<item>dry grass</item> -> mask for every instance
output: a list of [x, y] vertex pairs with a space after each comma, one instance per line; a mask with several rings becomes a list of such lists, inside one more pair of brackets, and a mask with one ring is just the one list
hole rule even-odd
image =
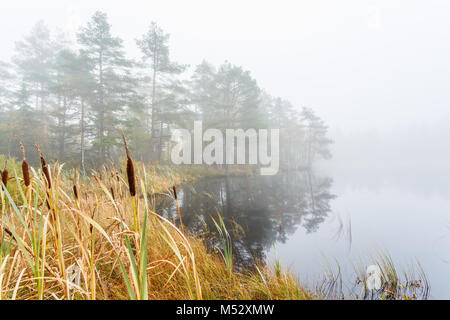
[[82, 178], [77, 171], [64, 171], [62, 165], [45, 163], [45, 155], [41, 155], [41, 169], [35, 169], [24, 165], [25, 175], [14, 168], [10, 171], [9, 184], [1, 189], [0, 274], [0, 299], [310, 299], [316, 296], [304, 288], [289, 272], [275, 272], [264, 266], [257, 267], [255, 272], [238, 273], [230, 265], [231, 253], [220, 254], [209, 251], [201, 239], [181, 230], [174, 221], [169, 221], [152, 210], [153, 195], [158, 193], [173, 194], [173, 187], [190, 176], [164, 167], [147, 168], [140, 164], [133, 164], [128, 152], [127, 157], [128, 170], [121, 170], [112, 166], [93, 173], [92, 178]]

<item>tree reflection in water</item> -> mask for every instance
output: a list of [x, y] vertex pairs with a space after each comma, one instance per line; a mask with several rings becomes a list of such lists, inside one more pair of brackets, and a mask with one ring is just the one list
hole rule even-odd
[[[211, 216], [216, 217], [219, 212], [224, 219], [228, 229], [233, 237], [233, 255], [236, 266], [247, 267], [258, 261], [265, 259], [265, 253], [276, 242], [284, 242], [296, 231], [299, 226], [304, 227], [307, 233], [315, 232], [328, 215], [330, 211], [330, 201], [335, 196], [329, 193], [333, 180], [328, 177], [322, 177], [309, 170], [284, 172], [274, 176], [264, 176], [211, 178], [202, 180], [192, 185], [187, 185], [180, 188], [179, 197], [183, 222], [184, 226], [196, 233], [204, 235], [209, 244], [213, 247], [219, 247], [219, 241], [213, 236], [215, 229]], [[177, 221], [178, 216], [172, 199], [165, 198], [158, 201], [157, 212]]]

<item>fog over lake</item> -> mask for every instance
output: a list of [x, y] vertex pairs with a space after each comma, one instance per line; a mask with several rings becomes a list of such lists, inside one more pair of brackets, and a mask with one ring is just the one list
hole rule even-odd
[[[287, 232], [267, 232], [268, 223], [255, 226], [255, 233], [265, 230], [241, 246], [258, 247], [269, 261], [276, 257], [308, 283], [321, 276], [321, 267], [337, 258], [349, 282], [353, 281], [351, 273], [356, 262], [369, 263], [368, 259], [381, 251], [387, 252], [405, 268], [419, 261], [430, 281], [432, 298], [450, 298], [450, 144], [450, 1], [389, 0], [241, 1], [180, 0], [174, 1], [126, 1], [77, 1], [31, 1], [17, 0], [0, 3], [0, 61], [8, 61], [13, 54], [15, 41], [24, 37], [38, 20], [44, 20], [51, 29], [64, 32], [73, 40], [80, 26], [85, 25], [96, 10], [101, 10], [108, 14], [114, 34], [124, 39], [127, 55], [134, 58], [140, 56], [135, 41], [152, 21], [157, 21], [170, 36], [170, 54], [174, 61], [189, 64], [188, 75], [204, 59], [216, 65], [229, 61], [248, 70], [262, 88], [291, 102], [298, 109], [305, 106], [313, 109], [329, 128], [328, 136], [335, 142], [331, 147], [332, 158], [314, 164], [313, 180], [317, 187], [324, 188], [325, 203], [309, 229], [305, 227], [305, 220], [292, 220], [286, 208], [294, 210], [307, 220], [311, 215], [310, 204], [296, 203], [293, 196], [273, 195], [290, 225]], [[218, 195], [227, 194], [234, 189], [255, 192], [254, 199], [262, 199], [273, 190], [273, 186], [299, 185], [306, 194], [303, 177], [294, 178], [292, 183], [282, 177], [277, 180], [267, 180], [267, 189], [248, 188], [246, 182], [234, 178], [226, 192], [223, 180], [196, 187], [215, 190]], [[248, 214], [248, 204], [238, 194], [234, 210]], [[278, 209], [262, 203], [261, 208], [267, 214], [264, 222], [271, 221]], [[199, 206], [191, 198], [192, 208], [192, 215]]]

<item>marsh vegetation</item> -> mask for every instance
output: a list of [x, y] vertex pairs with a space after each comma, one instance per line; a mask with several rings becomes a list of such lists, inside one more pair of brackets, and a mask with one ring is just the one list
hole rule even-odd
[[[243, 230], [238, 221], [231, 225], [229, 208], [223, 212], [204, 213], [203, 220], [185, 216], [186, 191], [178, 192], [176, 186], [188, 180], [190, 174], [165, 167], [147, 167], [140, 163], [134, 163], [127, 147], [127, 157], [122, 167], [105, 166], [88, 177], [80, 176], [78, 170], [65, 170], [62, 165], [47, 163], [45, 157], [36, 146], [41, 162], [40, 168], [28, 167], [24, 151], [21, 168], [17, 164], [2, 170], [0, 268], [0, 298], [5, 299], [306, 299], [345, 298], [339, 287], [340, 273], [329, 272], [321, 284], [310, 289], [280, 261], [270, 264], [251, 258], [256, 241], [245, 235], [244, 240], [236, 241], [236, 230]], [[427, 298], [428, 288], [424, 274], [401, 280], [391, 258], [383, 258], [378, 262], [382, 270], [382, 289], [368, 294], [364, 273], [360, 279], [363, 294], [358, 293], [350, 298], [373, 298], [394, 299]], [[157, 199], [162, 196], [176, 204], [176, 215], [158, 213]], [[321, 209], [321, 215], [327, 215], [327, 206], [320, 202], [330, 198], [321, 192], [318, 198], [313, 197], [314, 206]], [[290, 223], [284, 216], [273, 224], [280, 230], [274, 233], [281, 236]], [[310, 228], [320, 222], [313, 212], [304, 212]], [[199, 233], [199, 226], [203, 221], [203, 230]], [[267, 212], [269, 221], [273, 212]], [[302, 220], [302, 216], [290, 218]]]

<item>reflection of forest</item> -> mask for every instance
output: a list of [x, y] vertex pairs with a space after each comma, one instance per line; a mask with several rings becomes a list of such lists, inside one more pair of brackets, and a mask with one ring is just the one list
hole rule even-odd
[[[183, 223], [196, 233], [214, 232], [215, 228], [211, 216], [216, 217], [218, 212], [222, 215], [229, 229], [233, 230], [234, 256], [235, 262], [239, 265], [247, 265], [254, 260], [264, 259], [266, 250], [275, 242], [283, 242], [301, 226], [305, 228], [306, 232], [315, 232], [331, 210], [329, 202], [334, 196], [330, 194], [332, 179], [325, 177], [320, 177], [309, 171], [290, 171], [271, 176], [235, 177], [207, 179], [201, 181], [192, 186], [185, 186], [179, 193]], [[159, 206], [159, 212], [163, 212], [173, 218], [177, 217], [176, 208], [172, 206], [165, 206], [162, 201]], [[212, 245], [218, 245], [213, 238], [209, 239]]]

